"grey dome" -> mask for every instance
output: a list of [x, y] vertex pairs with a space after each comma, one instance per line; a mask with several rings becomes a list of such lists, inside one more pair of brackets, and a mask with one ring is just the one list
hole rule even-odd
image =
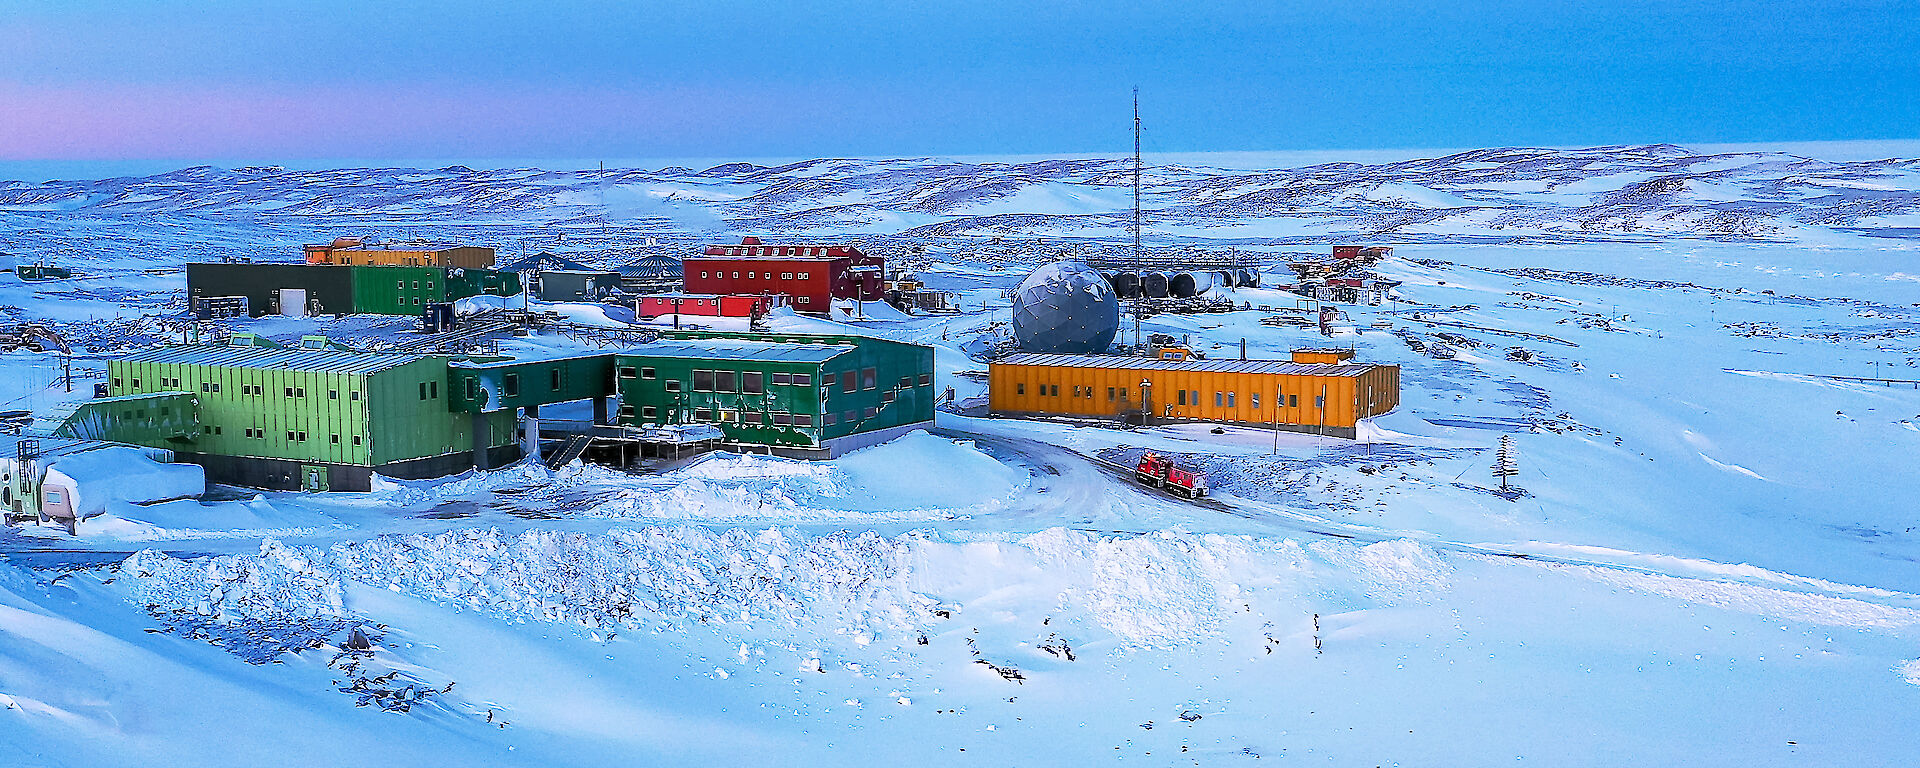
[[1029, 275], [1015, 291], [1012, 314], [1015, 336], [1020, 348], [1028, 352], [1069, 354], [1104, 352], [1110, 345], [1119, 328], [1119, 302], [1112, 287], [1100, 273], [1082, 262], [1062, 261], [1044, 265]]

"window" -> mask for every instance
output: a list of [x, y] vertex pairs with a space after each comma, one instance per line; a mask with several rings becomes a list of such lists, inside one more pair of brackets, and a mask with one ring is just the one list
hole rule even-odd
[[831, 387], [836, 384], [837, 374], [833, 373], [827, 373], [823, 375], [822, 381], [824, 386]]
[[401, 280], [396, 282], [396, 290], [405, 290], [405, 280]]
[[206, 382], [202, 382], [200, 387], [200, 391], [205, 392], [211, 392], [210, 384]]
[[1118, 391], [1120, 399], [1124, 401], [1128, 398], [1128, 392], [1126, 387], [1121, 387]]
[[863, 410], [863, 415], [866, 417], [873, 417], [877, 415], [879, 409], [876, 407], [868, 407]]
[[1256, 410], [1260, 408], [1260, 398], [1259, 393], [1255, 392], [1256, 393], [1250, 393], [1250, 407]]
[[1016, 383], [1016, 395], [1025, 395], [1025, 385], [1022, 381], [1022, 383]]
[[739, 391], [738, 386], [739, 377], [736, 371], [714, 371], [714, 391], [730, 393]]
[[772, 417], [772, 423], [776, 426], [792, 425], [792, 416], [788, 413], [775, 413], [771, 415]]
[[352, 438], [352, 443], [354, 446], [358, 446], [362, 444], [362, 437], [358, 435], [354, 435]]
[[812, 386], [811, 382], [812, 378], [810, 374], [804, 373], [794, 373], [791, 379], [793, 385], [798, 386]]
[[710, 370], [694, 370], [692, 378], [692, 385], [693, 391], [713, 391], [714, 385], [714, 372]]
[[635, 367], [631, 366], [620, 366], [618, 369], [618, 377], [625, 379], [632, 379], [637, 377], [637, 372]]
[[746, 412], [741, 419], [742, 423], [754, 425], [760, 425], [764, 423], [764, 419], [762, 414], [757, 412]]
[[294, 397], [294, 388], [289, 386], [284, 388], [284, 397]]
[[719, 421], [724, 422], [734, 422], [738, 421], [738, 412], [731, 410], [721, 410], [719, 413]]
[[708, 272], [706, 271], [702, 271], [701, 274], [702, 279], [707, 279], [708, 277]]
[[740, 272], [734, 271], [732, 275], [734, 279], [740, 279]]
[[792, 418], [794, 426], [803, 427], [810, 427], [813, 423], [813, 416], [806, 414], [794, 414]]
[[357, 401], [361, 399], [361, 393], [358, 391], [350, 391], [349, 396], [350, 400]]
[[1297, 394], [1287, 396], [1288, 402], [1288, 407], [1299, 408], [1298, 398]]
[[337, 434], [331, 434], [330, 437], [330, 443], [337, 446], [340, 442], [340, 436]]
[[920, 374], [918, 381], [919, 386], [931, 386], [933, 383], [933, 376], [930, 374]]
[[1110, 403], [1116, 399], [1116, 389], [1113, 387], [1107, 387], [1107, 399]]
[[123, 384], [122, 378], [118, 377], [112, 377], [112, 386], [116, 388], [121, 387]]
[[1315, 396], [1315, 408], [1325, 408], [1325, 395]]
[[1215, 394], [1214, 403], [1215, 407], [1220, 407], [1224, 405], [1224, 396], [1222, 392], [1216, 391]]
[[519, 379], [517, 373], [509, 373], [504, 375], [503, 389], [504, 395], [508, 397], [513, 397], [518, 395], [519, 391]]
[[913, 379], [910, 377], [903, 377], [899, 380], [898, 387], [903, 388], [907, 388], [913, 386]]
[[560, 391], [562, 383], [562, 373], [558, 367], [550, 369], [550, 389], [554, 391]]
[[1193, 405], [1197, 406], [1201, 403], [1199, 391], [1191, 391], [1191, 401]]
[[338, 400], [338, 391], [334, 389], [328, 389], [328, 400]]
[[211, 386], [212, 386], [212, 391], [217, 393], [221, 391], [221, 382], [213, 382]]
[[771, 384], [776, 385], [786, 385], [790, 383], [790, 375], [786, 373], [776, 372], [771, 374]]
[[1226, 395], [1226, 407], [1236, 407], [1235, 398], [1236, 400], [1236, 393], [1232, 392], [1228, 392]]
[[781, 273], [781, 280], [789, 280], [793, 279], [793, 273]]
[[847, 410], [842, 415], [843, 420], [850, 423], [856, 422], [859, 417], [857, 410]]
[[301, 431], [297, 433], [297, 442], [305, 442], [307, 439], [307, 432]]
[[1081, 387], [1077, 385], [1073, 387], [1072, 394], [1073, 397], [1077, 398], [1081, 396]]
[[295, 387], [294, 392], [296, 397], [305, 398], [305, 392], [304, 387]]
[[1060, 396], [1059, 388], [1058, 385], [1051, 385], [1050, 392], [1052, 396], [1056, 397]]
[[682, 383], [677, 380], [666, 380], [663, 384], [664, 391], [675, 392], [682, 391]]
[[861, 370], [861, 388], [864, 390], [871, 390], [877, 388], [877, 368], [870, 367]]
[[131, 389], [139, 389], [141, 385], [140, 380], [137, 376], [131, 379]]
[[797, 279], [802, 280], [806, 280], [810, 279], [810, 272], [799, 272], [797, 275]]
[[[657, 413], [657, 407], [649, 405], [641, 407], [641, 415], [646, 418], [654, 418]], [[623, 410], [627, 411], [627, 415], [631, 417], [632, 411], [632, 406], [623, 406]]]
[[882, 403], [890, 403], [894, 402], [896, 398], [896, 394], [895, 390], [887, 390], [882, 395]]
[[713, 412], [709, 409], [701, 408], [703, 409], [696, 409], [694, 413], [694, 419], [697, 421], [711, 421], [713, 417]]
[[286, 432], [286, 441], [290, 442], [294, 441], [295, 432], [290, 430]]
[[413, 289], [418, 290], [420, 286], [420, 281], [416, 280], [412, 282]]
[[850, 393], [857, 390], [857, 373], [850, 371], [840, 377], [843, 393]]
[[423, 400], [428, 399], [428, 385], [425, 381], [418, 383], [418, 399]]
[[656, 378], [657, 372], [655, 368], [649, 367], [644, 367], [640, 370], [642, 379], [651, 380]]
[[741, 392], [745, 394], [763, 394], [765, 391], [763, 381], [763, 373], [759, 372], [742, 372]]
[[429, 399], [438, 399], [438, 380], [429, 382]]
[[800, 304], [810, 304], [810, 298], [806, 296], [799, 296], [794, 299], [795, 303]]
[[1187, 405], [1187, 394], [1185, 390], [1181, 390], [1178, 394], [1178, 405]]

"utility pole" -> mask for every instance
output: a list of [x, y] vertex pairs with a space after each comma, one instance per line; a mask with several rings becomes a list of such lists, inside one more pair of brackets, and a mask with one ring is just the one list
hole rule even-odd
[[[1134, 272], [1137, 277], [1141, 276], [1141, 208], [1140, 202], [1141, 180], [1141, 142], [1140, 138], [1141, 124], [1138, 102], [1138, 87], [1133, 88], [1133, 120], [1134, 160], [1132, 176], [1133, 190], [1133, 218], [1132, 223]], [[1143, 288], [1135, 293], [1132, 307], [1134, 319], [1134, 333], [1136, 350], [1141, 344], [1140, 294], [1145, 292]]]
[[1508, 479], [1518, 475], [1518, 471], [1514, 446], [1510, 435], [1502, 435], [1497, 449], [1495, 462], [1492, 468], [1493, 474], [1501, 483], [1500, 488], [1503, 492], [1509, 489]]

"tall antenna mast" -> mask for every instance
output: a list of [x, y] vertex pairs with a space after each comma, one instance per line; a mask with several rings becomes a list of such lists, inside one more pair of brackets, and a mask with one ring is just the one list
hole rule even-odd
[[1138, 86], [1133, 88], [1133, 115], [1134, 163], [1132, 176], [1133, 188], [1133, 271], [1141, 285], [1135, 292], [1132, 304], [1134, 318], [1135, 344], [1137, 349], [1141, 343], [1141, 334], [1139, 304], [1140, 294], [1144, 293], [1144, 275], [1141, 270], [1141, 216], [1140, 199], [1141, 177], [1141, 142], [1140, 137], [1141, 125], [1138, 101]]

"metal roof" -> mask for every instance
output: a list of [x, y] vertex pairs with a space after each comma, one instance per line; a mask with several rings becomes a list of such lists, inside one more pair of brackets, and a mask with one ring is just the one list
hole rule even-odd
[[364, 374], [376, 372], [424, 359], [424, 355], [289, 348], [236, 347], [193, 345], [178, 345], [146, 350], [121, 358], [123, 362], [199, 365], [246, 368], [268, 368], [348, 374]]
[[753, 341], [734, 339], [664, 339], [620, 349], [620, 355], [702, 359], [746, 360], [815, 363], [825, 362], [857, 348], [852, 344], [815, 344]]
[[1207, 359], [1179, 361], [1132, 357], [1022, 353], [1008, 356], [992, 363], [1003, 365], [1152, 370], [1194, 372], [1209, 372], [1349, 377], [1357, 376], [1376, 367], [1372, 364], [1319, 364], [1272, 360]]

